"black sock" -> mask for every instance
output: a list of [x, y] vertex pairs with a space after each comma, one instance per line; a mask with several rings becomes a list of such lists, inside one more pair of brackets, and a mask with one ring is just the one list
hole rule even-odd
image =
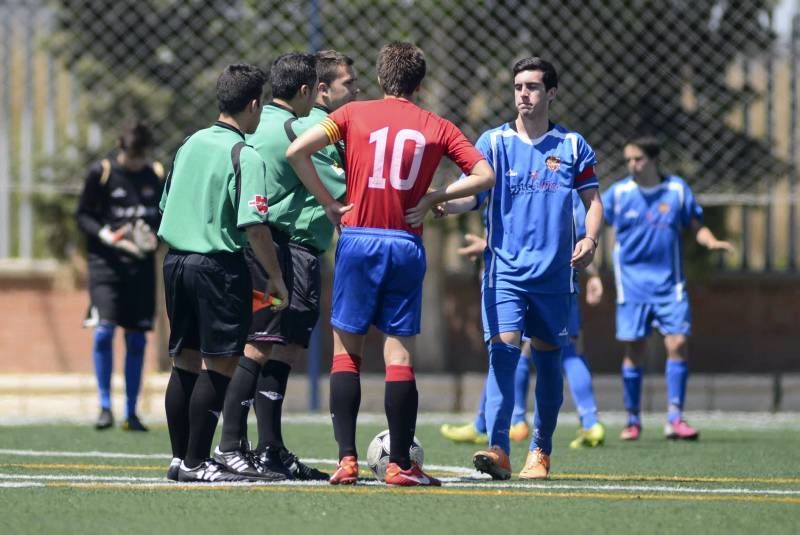
[[185, 459], [189, 431], [189, 405], [193, 389], [198, 378], [198, 374], [173, 366], [165, 394], [165, 408], [173, 458]]
[[288, 379], [292, 366], [284, 362], [276, 360], [269, 360], [262, 368], [258, 381], [255, 397], [255, 406], [259, 438], [258, 450], [263, 450], [268, 447], [277, 448], [284, 446], [281, 427], [282, 406], [287, 387]]
[[343, 354], [334, 356], [330, 379], [330, 408], [335, 438], [339, 447], [339, 459], [348, 456], [357, 456], [356, 441], [356, 424], [361, 398], [360, 371], [360, 356]]
[[184, 464], [191, 469], [197, 466], [210, 456], [211, 446], [218, 420], [224, 404], [225, 394], [230, 378], [216, 372], [208, 370], [203, 370], [198, 379], [191, 397], [189, 409], [189, 433], [188, 444]]
[[260, 363], [246, 357], [241, 357], [238, 365], [228, 386], [223, 409], [223, 423], [219, 448], [223, 453], [239, 449], [242, 442], [247, 440], [247, 419], [261, 368]]
[[411, 464], [409, 451], [412, 444], [415, 430], [418, 405], [418, 393], [412, 369], [408, 366], [399, 366], [387, 365], [385, 391], [385, 408], [390, 434], [390, 461], [398, 464], [402, 470], [410, 469]]

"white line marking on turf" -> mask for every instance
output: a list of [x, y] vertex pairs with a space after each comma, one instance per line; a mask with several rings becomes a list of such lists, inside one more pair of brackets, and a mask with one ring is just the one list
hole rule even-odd
[[147, 454], [123, 453], [92, 451], [81, 452], [73, 451], [47, 451], [27, 450], [5, 449], [0, 449], [0, 455], [19, 456], [29, 456], [36, 457], [40, 456], [61, 457], [88, 458], [106, 458], [129, 459], [171, 459], [171, 455], [165, 454]]
[[44, 487], [46, 484], [39, 482], [14, 482], [8, 481], [10, 482], [0, 482], [0, 488], [25, 488], [40, 487]]
[[[442, 478], [448, 488], [489, 489], [519, 489], [591, 491], [610, 491], [636, 493], [669, 493], [707, 495], [788, 496], [800, 496], [800, 489], [791, 490], [785, 489], [757, 489], [737, 487], [731, 488], [711, 488], [705, 487], [691, 488], [679, 486], [660, 485], [656, 486], [636, 485], [592, 485], [578, 484], [499, 482], [495, 483], [472, 482], [449, 478]], [[166, 481], [162, 478], [140, 477], [105, 476], [43, 475], [28, 475], [0, 473], [0, 486], [12, 488], [26, 486], [21, 482], [42, 484], [50, 482], [85, 483], [95, 482], [100, 483], [127, 483], [133, 485], [147, 487], [168, 487], [181, 486], [198, 488], [199, 483], [176, 483]], [[283, 481], [285, 482], [259, 482], [213, 483], [216, 485], [236, 487], [259, 486], [327, 486], [328, 482]], [[358, 483], [367, 486], [383, 487], [384, 484], [375, 480], [362, 480]]]

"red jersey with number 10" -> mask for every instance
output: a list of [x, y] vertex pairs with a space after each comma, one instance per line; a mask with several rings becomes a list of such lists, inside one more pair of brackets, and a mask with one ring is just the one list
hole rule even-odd
[[346, 149], [346, 173], [347, 203], [355, 206], [342, 217], [342, 224], [346, 226], [404, 230], [418, 235], [422, 233], [422, 226], [414, 228], [405, 223], [405, 211], [415, 206], [429, 188], [435, 171], [443, 155], [452, 160], [465, 174], [469, 174], [475, 164], [484, 158], [453, 123], [419, 107], [408, 100], [397, 98], [387, 98], [380, 100], [353, 102], [338, 109], [321, 123], [332, 143], [343, 138]]

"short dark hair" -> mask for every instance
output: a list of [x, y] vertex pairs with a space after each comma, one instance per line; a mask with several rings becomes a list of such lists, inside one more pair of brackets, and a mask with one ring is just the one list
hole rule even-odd
[[645, 135], [633, 138], [626, 142], [625, 146], [630, 145], [635, 146], [642, 150], [648, 158], [653, 159], [658, 157], [661, 149], [661, 145], [658, 139], [654, 136]]
[[353, 59], [344, 54], [334, 50], [322, 50], [316, 54], [316, 68], [318, 83], [325, 83], [329, 85], [338, 77], [340, 66], [349, 66], [353, 65]]
[[543, 81], [546, 90], [553, 88], [558, 86], [558, 79], [556, 70], [553, 64], [539, 57], [534, 56], [521, 59], [514, 64], [512, 70], [512, 76], [515, 77], [520, 72], [529, 70], [536, 71], [541, 71], [543, 74]]
[[412, 94], [420, 85], [426, 74], [426, 63], [423, 51], [412, 43], [395, 41], [384, 45], [379, 52], [376, 64], [376, 69], [380, 84], [385, 94], [393, 96], [407, 96]]
[[154, 143], [152, 131], [144, 121], [140, 120], [133, 120], [123, 124], [120, 132], [119, 143], [119, 147], [126, 152], [134, 156], [140, 156], [144, 154], [146, 150], [152, 147]]
[[216, 83], [217, 101], [220, 112], [228, 115], [232, 115], [242, 112], [250, 101], [256, 99], [260, 101], [263, 91], [263, 87], [266, 82], [266, 75], [259, 67], [248, 64], [231, 64], [226, 67], [220, 75]]
[[317, 79], [316, 66], [316, 56], [313, 54], [297, 52], [288, 52], [275, 59], [270, 69], [270, 80], [273, 98], [288, 100], [292, 99], [304, 84], [312, 88], [315, 84]]

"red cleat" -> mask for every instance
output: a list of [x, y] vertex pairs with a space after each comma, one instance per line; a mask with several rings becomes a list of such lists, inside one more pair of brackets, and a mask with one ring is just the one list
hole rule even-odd
[[356, 483], [358, 479], [358, 464], [356, 456], [345, 456], [338, 462], [336, 470], [329, 480], [329, 483], [333, 485], [351, 485]]
[[620, 439], [624, 441], [634, 441], [639, 439], [641, 432], [641, 425], [632, 424], [625, 427], [621, 432]]
[[416, 463], [412, 463], [411, 467], [407, 470], [403, 470], [395, 463], [390, 463], [387, 467], [386, 474], [384, 481], [387, 485], [404, 486], [441, 486], [441, 481], [433, 477], [426, 474]]
[[697, 440], [699, 437], [699, 431], [689, 425], [682, 419], [677, 419], [665, 425], [664, 434], [666, 439]]

